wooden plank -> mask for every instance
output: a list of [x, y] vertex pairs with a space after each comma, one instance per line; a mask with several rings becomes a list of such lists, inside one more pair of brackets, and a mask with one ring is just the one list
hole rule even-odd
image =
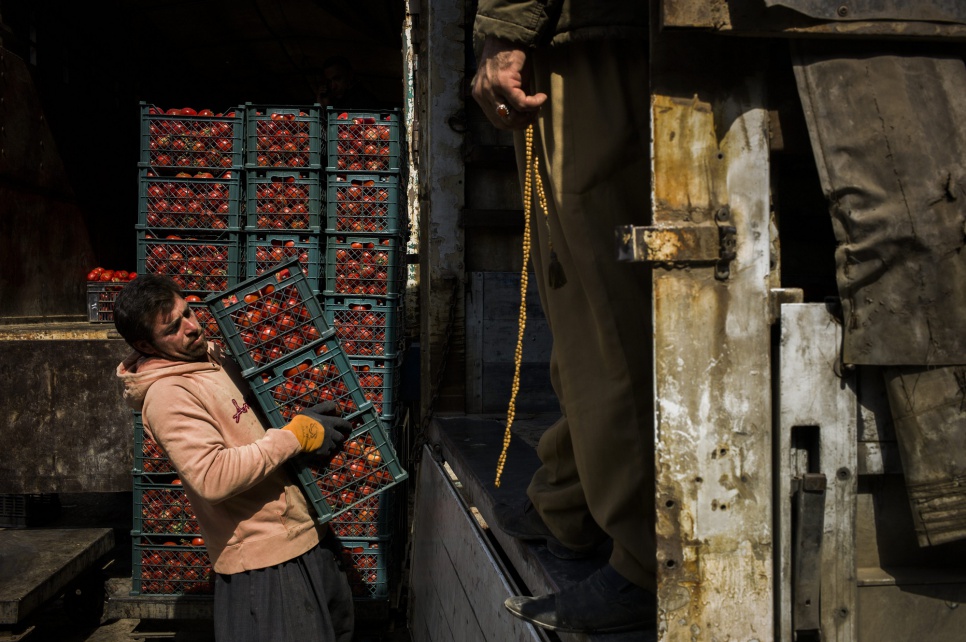
[[754, 41], [735, 41], [723, 49], [720, 42], [656, 29], [651, 34], [652, 199], [655, 225], [685, 222], [714, 225], [712, 213], [728, 205], [737, 234], [737, 254], [726, 281], [716, 280], [713, 267], [653, 270], [655, 356], [658, 596], [660, 639], [666, 641], [771, 639], [774, 632], [770, 327], [767, 319], [770, 273], [768, 117], [762, 77], [756, 74], [762, 54]]
[[[782, 640], [792, 640], [791, 613], [791, 478], [804, 472], [823, 473], [827, 481], [822, 548], [821, 603], [822, 639], [849, 642], [856, 639], [855, 594], [856, 500], [858, 470], [857, 461], [857, 421], [859, 413], [854, 377], [840, 378], [836, 373], [842, 328], [821, 304], [782, 305], [779, 388], [780, 392], [780, 434], [777, 448], [779, 517], [780, 563], [781, 572], [780, 593]], [[802, 463], [806, 446], [796, 447], [796, 432], [804, 427], [817, 427], [817, 452], [806, 453], [816, 459]]]
[[[493, 484], [496, 462], [500, 451], [503, 422], [494, 419], [468, 416], [437, 418], [430, 424], [430, 439], [440, 446], [442, 455], [458, 480], [461, 497], [479, 513], [484, 522], [495, 524], [493, 509], [496, 503], [520, 501], [525, 495], [526, 488], [539, 463], [534, 450], [533, 439], [524, 440], [518, 433], [528, 423], [527, 430], [536, 436], [556, 419], [558, 412], [519, 421], [509, 448], [501, 485], [498, 489]], [[505, 558], [533, 596], [553, 592], [582, 580], [607, 561], [610, 553], [610, 546], [602, 546], [594, 556], [584, 560], [564, 561], [552, 556], [543, 544], [525, 543], [507, 535], [498, 526], [488, 527], [488, 534], [501, 549]], [[560, 638], [568, 642], [653, 642], [657, 638], [654, 630], [610, 634], [590, 635], [560, 634]]]
[[[506, 642], [514, 641], [529, 642], [544, 639], [535, 628], [512, 616], [503, 606], [504, 600], [511, 595], [519, 594], [499, 560], [493, 555], [476, 522], [440, 465], [435, 461], [429, 448], [424, 448], [422, 461], [418, 471], [414, 525], [414, 547], [412, 586], [416, 602], [412, 606], [413, 618], [417, 625], [428, 629], [431, 640], [454, 640]], [[445, 626], [423, 610], [429, 608], [445, 618]], [[441, 630], [452, 637], [441, 636]]]
[[[511, 272], [473, 272], [468, 274], [470, 288], [466, 303], [466, 338], [467, 412], [474, 413], [505, 412], [510, 396], [514, 371], [514, 358], [519, 332], [520, 274]], [[521, 389], [517, 397], [518, 409], [522, 412], [535, 412], [557, 408], [559, 404], [550, 382], [549, 363], [552, 346], [552, 337], [541, 306], [535, 279], [529, 279], [528, 286], [526, 312], [527, 316], [521, 365]]]
[[0, 624], [16, 624], [48, 600], [56, 596], [71, 582], [90, 569], [92, 565], [111, 551], [114, 545], [114, 532], [108, 528], [84, 529], [46, 529], [0, 530]]

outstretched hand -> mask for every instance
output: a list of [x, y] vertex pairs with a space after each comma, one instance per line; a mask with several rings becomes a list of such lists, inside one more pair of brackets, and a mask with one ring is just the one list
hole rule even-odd
[[472, 82], [472, 95], [493, 125], [502, 130], [522, 130], [535, 121], [538, 110], [548, 100], [545, 93], [528, 94], [530, 69], [526, 51], [516, 44], [496, 38], [486, 37], [478, 70]]

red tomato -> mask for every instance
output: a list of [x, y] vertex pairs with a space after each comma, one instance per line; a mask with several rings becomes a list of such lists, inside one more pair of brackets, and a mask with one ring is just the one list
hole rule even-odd
[[87, 278], [88, 281], [99, 281], [100, 274], [103, 272], [103, 268], [99, 267], [95, 267], [92, 271], [88, 273]]
[[204, 546], [205, 544], [205, 540], [201, 537], [196, 537], [191, 540], [191, 545], [194, 546]]
[[114, 270], [103, 270], [98, 278], [102, 282], [109, 282], [114, 276]]

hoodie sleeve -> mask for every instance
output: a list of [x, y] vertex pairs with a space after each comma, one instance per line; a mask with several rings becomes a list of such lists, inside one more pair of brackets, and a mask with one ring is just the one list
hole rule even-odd
[[180, 378], [172, 377], [155, 382], [145, 397], [142, 415], [145, 425], [165, 452], [185, 483], [202, 498], [212, 503], [218, 503], [250, 488], [262, 481], [289, 459], [301, 451], [297, 438], [290, 431], [268, 430], [248, 444], [230, 446], [213, 418], [195, 394], [185, 386]]

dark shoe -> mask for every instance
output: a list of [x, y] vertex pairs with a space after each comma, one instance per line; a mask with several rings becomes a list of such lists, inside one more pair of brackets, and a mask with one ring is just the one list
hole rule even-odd
[[607, 633], [655, 628], [656, 624], [656, 595], [626, 580], [608, 564], [577, 584], [559, 592], [538, 597], [514, 596], [505, 600], [505, 607], [515, 616], [545, 629], [568, 633]]
[[549, 552], [560, 559], [569, 560], [583, 559], [591, 556], [596, 548], [585, 550], [573, 550], [566, 547], [553, 535], [536, 510], [529, 498], [526, 502], [517, 505], [499, 504], [494, 507], [494, 512], [498, 525], [506, 534], [524, 541], [545, 542]]

